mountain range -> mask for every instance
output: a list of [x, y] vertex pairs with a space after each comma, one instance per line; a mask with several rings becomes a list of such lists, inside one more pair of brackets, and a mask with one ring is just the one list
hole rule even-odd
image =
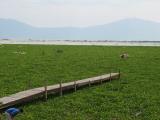
[[63, 27], [55, 28], [35, 27], [19, 21], [11, 19], [0, 19], [0, 39], [25, 39], [46, 40], [111, 40], [136, 41], [160, 41], [160, 23], [146, 20], [131, 18], [129, 19], [125, 19], [110, 23], [102, 25], [98, 25], [94, 26], [80, 28], [78, 27]]

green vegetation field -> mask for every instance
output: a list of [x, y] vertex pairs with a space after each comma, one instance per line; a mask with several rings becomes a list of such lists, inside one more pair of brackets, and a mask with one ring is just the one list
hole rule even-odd
[[[36, 87], [43, 86], [46, 81], [48, 85], [58, 83], [62, 80], [63, 82], [75, 80], [90, 77], [107, 73], [111, 71], [116, 72], [120, 68], [122, 73], [121, 82], [117, 81], [113, 81], [110, 83], [106, 83], [88, 88], [84, 88], [72, 93], [66, 94], [62, 97], [51, 95], [46, 103], [43, 99], [21, 106], [24, 110], [23, 114], [17, 116], [16, 120], [160, 120], [160, 47], [113, 47], [91, 46], [70, 46], [24, 45], [0, 45], [0, 97], [6, 96], [17, 92], [23, 90]], [[126, 51], [129, 55], [129, 59], [125, 60], [120, 59], [120, 54]]]

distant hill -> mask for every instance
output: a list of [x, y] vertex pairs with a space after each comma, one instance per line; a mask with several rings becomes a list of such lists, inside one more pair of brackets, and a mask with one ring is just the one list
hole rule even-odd
[[146, 21], [141, 19], [126, 19], [111, 23], [103, 25], [99, 25], [95, 26], [81, 28], [71, 27], [51, 28], [42, 28], [34, 27], [30, 25], [14, 20], [10, 19], [0, 19], [0, 37], [1, 39], [5, 38], [14, 39], [37, 39], [44, 40], [42, 39], [51, 40], [128, 40], [126, 41], [131, 40], [137, 41], [138, 40], [148, 41], [146, 40], [155, 41], [160, 41], [160, 23], [150, 21]]

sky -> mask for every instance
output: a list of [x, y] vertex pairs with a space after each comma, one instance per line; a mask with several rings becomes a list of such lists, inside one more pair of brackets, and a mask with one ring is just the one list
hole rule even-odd
[[106, 24], [115, 21], [128, 18], [138, 18], [160, 22], [160, 0], [0, 0], [0, 18], [14, 19], [19, 21], [24, 22], [37, 27], [82, 27], [96, 25]]

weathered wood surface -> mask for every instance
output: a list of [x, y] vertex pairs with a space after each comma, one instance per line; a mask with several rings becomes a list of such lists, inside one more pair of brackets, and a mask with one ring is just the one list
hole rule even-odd
[[[52, 86], [47, 86], [47, 91], [48, 94], [53, 93], [60, 93], [60, 92], [72, 89], [75, 89], [75, 85], [77, 88], [80, 87], [87, 85], [91, 86], [90, 85], [90, 84], [101, 83], [104, 81], [110, 81], [110, 79], [114, 79], [119, 78], [120, 74], [121, 73], [110, 73], [112, 74], [108, 74], [96, 77], [84, 79], [82, 80], [78, 80], [73, 82], [63, 83], [60, 85], [61, 84], [50, 85]], [[3, 109], [14, 105], [21, 104], [25, 102], [30, 101], [38, 97], [40, 97], [44, 95], [46, 91], [45, 90], [46, 88], [44, 87], [40, 87], [38, 88], [32, 89], [20, 92], [17, 93], [6, 97], [0, 98], [0, 109]]]

